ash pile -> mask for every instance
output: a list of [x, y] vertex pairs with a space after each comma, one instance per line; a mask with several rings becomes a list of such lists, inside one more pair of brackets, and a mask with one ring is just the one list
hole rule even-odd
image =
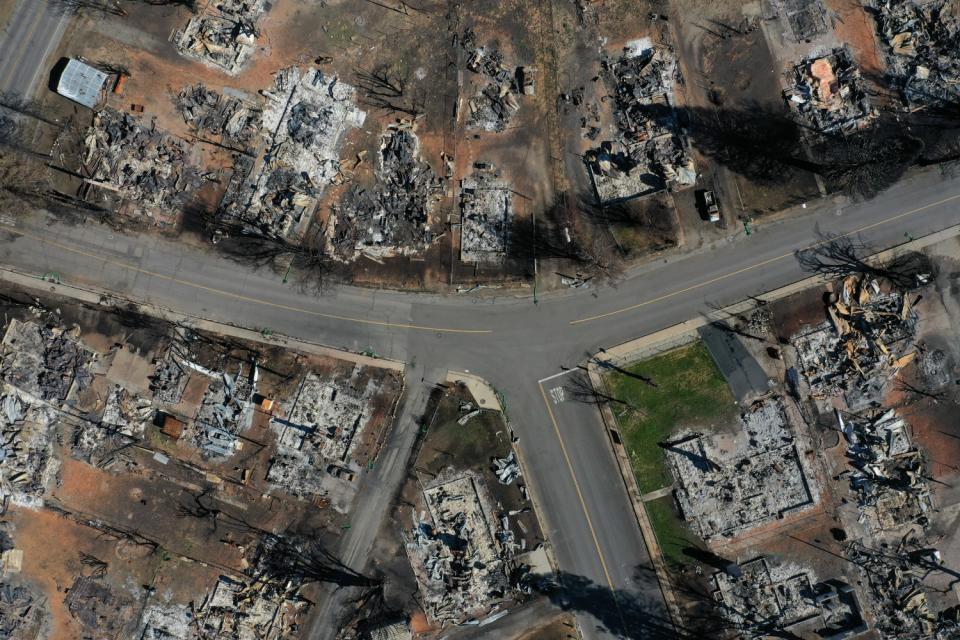
[[92, 381], [91, 367], [97, 356], [80, 344], [76, 339], [78, 331], [66, 332], [59, 328], [11, 319], [0, 347], [0, 379], [36, 399], [56, 404], [67, 399], [75, 388], [86, 388]]
[[467, 28], [458, 40], [467, 57], [466, 65], [470, 71], [483, 77], [487, 84], [476, 94], [468, 100], [470, 114], [467, 123], [467, 128], [498, 132], [503, 131], [513, 116], [520, 108], [519, 96], [535, 96], [536, 85], [535, 81], [536, 67], [522, 66], [511, 68], [505, 65], [505, 58], [502, 52], [492, 47], [479, 45], [472, 29]]
[[913, 345], [918, 318], [907, 293], [897, 291], [883, 292], [877, 280], [851, 276], [844, 280], [839, 292], [833, 295], [827, 308], [829, 320], [807, 332], [794, 337], [791, 341], [797, 350], [802, 373], [814, 398], [826, 401], [832, 396], [842, 394], [848, 407], [855, 411], [866, 408], [880, 401], [890, 380], [917, 355]]
[[720, 538], [732, 538], [756, 527], [812, 507], [819, 499], [819, 489], [809, 479], [815, 477], [806, 466], [798, 450], [797, 439], [789, 424], [782, 401], [778, 397], [757, 402], [741, 416], [740, 429], [732, 438], [719, 434], [708, 437], [695, 433], [664, 444], [677, 484], [675, 496], [684, 519], [689, 521], [704, 541]]
[[220, 69], [231, 75], [235, 75], [240, 71], [256, 49], [256, 43], [258, 35], [257, 23], [270, 5], [266, 0], [219, 0], [207, 3], [199, 14], [191, 18], [187, 25], [173, 34], [172, 40], [181, 54]]
[[839, 48], [826, 55], [805, 60], [794, 67], [788, 88], [784, 95], [790, 107], [805, 124], [822, 133], [851, 133], [866, 127], [878, 114], [872, 107], [863, 88], [859, 69], [846, 49]]
[[85, 184], [117, 193], [122, 198], [131, 200], [146, 209], [145, 214], [151, 218], [155, 210], [160, 215], [179, 208], [186, 194], [195, 192], [201, 184], [201, 177], [191, 162], [191, 149], [188, 143], [168, 133], [158, 130], [154, 121], [147, 127], [132, 116], [108, 108], [94, 115], [93, 123], [85, 135], [81, 172], [88, 177]]
[[512, 193], [509, 183], [501, 179], [500, 172], [488, 165], [477, 163], [473, 173], [462, 179], [460, 200], [461, 222], [460, 256], [463, 262], [501, 262], [506, 254], [509, 228], [513, 218], [512, 201]]
[[277, 72], [273, 88], [262, 92], [266, 102], [262, 115], [262, 132], [267, 144], [267, 150], [252, 169], [248, 185], [236, 184], [241, 193], [228, 193], [221, 208], [223, 213], [276, 237], [300, 235], [310, 223], [320, 197], [329, 185], [341, 183], [339, 148], [345, 134], [351, 129], [362, 126], [366, 115], [354, 103], [355, 89], [333, 77], [328, 77], [316, 69], [304, 72], [294, 66]]
[[0, 504], [11, 504], [31, 508], [40, 508], [43, 504], [43, 496], [48, 488], [52, 488], [60, 465], [53, 451], [54, 426], [57, 414], [55, 410], [41, 403], [31, 402], [26, 396], [5, 384], [0, 399]]
[[819, 611], [812, 597], [816, 576], [811, 569], [790, 563], [777, 564], [769, 563], [766, 558], [760, 557], [735, 567], [734, 571], [714, 573], [715, 596], [725, 614], [741, 630], [761, 631], [765, 628], [785, 628], [817, 616]]
[[427, 511], [414, 516], [415, 522], [406, 544], [406, 550], [421, 590], [423, 610], [432, 622], [440, 624], [456, 624], [482, 615], [510, 595], [512, 588], [510, 576], [523, 572], [513, 570], [512, 547], [500, 527], [510, 527], [496, 520], [489, 491], [475, 473], [442, 474], [423, 489]]
[[0, 575], [0, 637], [15, 640], [26, 640], [43, 637], [45, 630], [49, 625], [48, 619], [49, 613], [42, 593], [38, 593], [29, 587], [16, 584]]
[[71, 449], [72, 455], [82, 460], [102, 466], [109, 464], [110, 452], [142, 439], [147, 426], [154, 417], [155, 411], [151, 399], [137, 396], [119, 385], [114, 385], [107, 397], [104, 410], [99, 422], [81, 421], [75, 424], [72, 436]]
[[906, 421], [896, 413], [894, 408], [872, 417], [850, 416], [845, 419], [842, 413], [837, 412], [839, 424], [847, 443], [847, 456], [853, 469], [850, 475], [850, 486], [857, 496], [857, 503], [861, 514], [859, 520], [872, 533], [894, 531], [911, 525], [926, 529], [933, 511], [933, 504], [923, 455], [911, 442]]
[[732, 565], [727, 571], [714, 574], [715, 589], [714, 596], [724, 614], [737, 628], [753, 637], [767, 637], [768, 633], [775, 631], [783, 633], [787, 628], [796, 633], [795, 637], [808, 637], [804, 632], [816, 630], [816, 636], [838, 640], [851, 637], [868, 629], [863, 616], [863, 610], [854, 588], [841, 580], [833, 579], [818, 582], [815, 572], [808, 567], [792, 563], [770, 561], [763, 556], [738, 565]]
[[261, 110], [236, 97], [221, 94], [200, 84], [183, 88], [174, 101], [175, 107], [191, 130], [198, 135], [211, 135], [220, 137], [224, 143], [240, 145], [244, 149], [258, 136], [262, 126], [262, 117]]
[[376, 172], [376, 185], [372, 188], [353, 186], [334, 208], [332, 241], [337, 254], [345, 259], [353, 259], [361, 255], [377, 258], [399, 255], [412, 255], [423, 251], [435, 240], [430, 228], [430, 215], [437, 201], [442, 197], [443, 183], [428, 163], [421, 158], [419, 139], [409, 125], [392, 125], [382, 139]]
[[137, 638], [148, 640], [228, 640], [292, 640], [300, 635], [300, 630], [307, 604], [297, 593], [297, 587], [282, 588], [272, 580], [260, 578], [221, 575], [213, 587], [198, 604], [191, 603], [187, 605], [157, 601], [146, 606], [141, 617]]
[[670, 49], [642, 40], [630, 44], [619, 58], [602, 60], [602, 75], [615, 96], [615, 118], [619, 136], [616, 141], [606, 141], [586, 155], [586, 160], [600, 204], [604, 204], [653, 194], [668, 188], [680, 188], [692, 185], [696, 179], [696, 170], [672, 105], [673, 88], [679, 77], [676, 61]]
[[878, 24], [880, 39], [886, 46], [888, 74], [900, 86], [905, 98], [912, 105], [953, 105], [960, 99], [960, 11], [954, 0], [873, 0], [873, 12]]
[[360, 437], [372, 418], [372, 400], [379, 387], [372, 378], [364, 385], [358, 383], [362, 368], [357, 366], [348, 380], [340, 382], [322, 379], [314, 372], [308, 373], [302, 381], [285, 418], [274, 417], [269, 424], [277, 436], [277, 451], [271, 458], [266, 480], [289, 494], [310, 499], [327, 494], [331, 475], [347, 480], [361, 471], [352, 457], [360, 441]]
[[822, 0], [771, 0], [771, 5], [778, 14], [786, 18], [790, 34], [797, 42], [804, 42], [825, 34], [831, 29], [827, 19], [827, 11]]
[[954, 577], [956, 572], [943, 564], [939, 551], [927, 546], [923, 538], [908, 533], [895, 543], [872, 548], [860, 542], [853, 542], [846, 548], [846, 558], [858, 567], [864, 581], [868, 586], [866, 593], [871, 603], [875, 620], [874, 625], [880, 637], [902, 640], [952, 640], [960, 636], [960, 605], [954, 605], [938, 611], [930, 599], [937, 597], [938, 590], [925, 582], [929, 576], [941, 572]]

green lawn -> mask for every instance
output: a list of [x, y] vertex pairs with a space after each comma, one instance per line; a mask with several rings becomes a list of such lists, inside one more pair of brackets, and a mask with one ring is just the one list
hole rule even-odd
[[688, 547], [698, 547], [702, 545], [675, 513], [673, 503], [673, 497], [668, 495], [645, 503], [647, 514], [660, 546], [664, 558], [671, 569], [677, 569], [691, 562], [691, 558], [684, 553], [683, 548]]
[[626, 367], [625, 371], [652, 379], [656, 387], [626, 373], [610, 372], [604, 376], [609, 395], [628, 404], [613, 402], [611, 407], [618, 420], [621, 435], [641, 491], [647, 493], [668, 485], [673, 481], [662, 449], [658, 445], [679, 428], [686, 427], [707, 431], [716, 426], [733, 420], [738, 412], [728, 386], [703, 344], [697, 342]]

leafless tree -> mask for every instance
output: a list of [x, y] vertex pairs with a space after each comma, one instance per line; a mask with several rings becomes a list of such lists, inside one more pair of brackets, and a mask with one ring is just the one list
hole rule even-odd
[[623, 274], [624, 263], [615, 244], [605, 229], [590, 229], [595, 233], [583, 234], [588, 237], [579, 237], [568, 227], [559, 228], [539, 220], [517, 219], [512, 225], [508, 234], [507, 253], [510, 258], [517, 261], [546, 260], [557, 260], [568, 263], [583, 279], [595, 277], [604, 280], [614, 280]]
[[[0, 204], [6, 214], [14, 214], [25, 211], [28, 207], [42, 205], [48, 190], [46, 179], [47, 173], [44, 166], [37, 162], [35, 158], [18, 151], [11, 151], [6, 153], [0, 153]], [[0, 131], [2, 131], [3, 120], [0, 116]]]
[[60, 125], [46, 117], [43, 106], [38, 100], [24, 97], [23, 95], [10, 91], [4, 91], [0, 93], [0, 106], [8, 110], [22, 114], [51, 126], [59, 128]]
[[55, 9], [67, 13], [82, 13], [86, 12], [91, 13], [96, 13], [119, 16], [127, 16], [126, 12], [120, 5], [119, 0], [50, 0], [50, 4]]
[[90, 13], [96, 13], [124, 17], [128, 15], [128, 11], [124, 8], [123, 4], [143, 4], [153, 6], [169, 6], [174, 7], [183, 6], [195, 14], [199, 8], [198, 0], [126, 0], [122, 2], [118, 0], [50, 0], [52, 7], [65, 12]]
[[389, 113], [399, 113], [415, 119], [424, 113], [424, 101], [422, 92], [411, 94], [408, 88], [406, 79], [386, 65], [382, 65], [369, 72], [361, 69], [355, 71], [358, 88], [362, 91], [364, 103], [371, 107], [383, 110]]
[[924, 148], [923, 142], [918, 138], [903, 132], [901, 125], [881, 119], [878, 123], [867, 129], [839, 139], [829, 138], [814, 147], [813, 154], [820, 174], [834, 187], [858, 198], [866, 199], [876, 195], [897, 182], [908, 169], [917, 162]]
[[79, 554], [81, 564], [91, 569], [91, 577], [101, 577], [105, 574], [108, 567], [108, 563], [99, 559], [92, 555], [81, 551]]
[[813, 247], [795, 252], [796, 258], [804, 270], [832, 279], [838, 280], [853, 275], [858, 275], [886, 280], [900, 289], [912, 289], [935, 276], [935, 267], [928, 257], [918, 251], [899, 253], [884, 261], [872, 260], [870, 256], [876, 253], [874, 249], [851, 236], [826, 236]]
[[125, 75], [129, 76], [131, 72], [130, 72], [129, 68], [122, 64], [103, 60], [98, 60], [95, 66], [102, 71], [108, 74], [117, 75]]
[[346, 565], [314, 539], [312, 541], [267, 533], [263, 538], [261, 544], [262, 554], [256, 577], [266, 582], [291, 582], [304, 585], [314, 583], [334, 584], [340, 587], [358, 587], [366, 589], [383, 589], [383, 580], [361, 574]]
[[190, 215], [196, 217], [189, 224], [212, 238], [217, 249], [228, 259], [253, 268], [266, 268], [285, 273], [285, 280], [292, 278], [306, 289], [321, 294], [339, 273], [338, 264], [326, 249], [326, 227], [319, 225], [306, 237], [296, 241], [267, 228], [248, 222], [229, 213], [212, 213], [203, 209], [191, 209]]

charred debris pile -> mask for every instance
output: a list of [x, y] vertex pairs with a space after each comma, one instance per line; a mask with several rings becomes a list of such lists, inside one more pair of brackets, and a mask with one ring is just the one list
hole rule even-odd
[[670, 188], [680, 188], [692, 185], [697, 178], [694, 163], [688, 152], [688, 143], [678, 121], [673, 105], [673, 88], [679, 77], [676, 60], [669, 48], [645, 40], [631, 43], [618, 58], [605, 58], [602, 63], [602, 75], [615, 97], [614, 112], [618, 133], [617, 140], [606, 141], [586, 155], [586, 160], [599, 201], [603, 204], [649, 195]]
[[332, 241], [337, 255], [349, 260], [364, 255], [376, 259], [397, 255], [408, 255], [424, 251], [435, 239], [430, 227], [430, 215], [437, 201], [442, 195], [443, 181], [420, 155], [420, 141], [409, 122], [392, 126], [383, 137], [377, 160], [375, 185], [369, 188], [358, 185], [351, 188], [335, 208], [335, 221]]
[[873, 8], [881, 41], [886, 45], [889, 77], [900, 87], [909, 105], [956, 105], [960, 98], [960, 12], [956, 3], [951, 0], [873, 0]]
[[505, 56], [501, 51], [493, 47], [478, 44], [476, 35], [472, 29], [466, 28], [458, 41], [467, 58], [466, 65], [470, 71], [483, 77], [485, 84], [476, 95], [469, 99], [468, 104], [470, 111], [468, 122], [469, 128], [498, 132], [504, 131], [511, 119], [520, 108], [520, 97], [536, 95], [536, 68], [531, 66], [519, 66], [511, 68], [505, 64]]

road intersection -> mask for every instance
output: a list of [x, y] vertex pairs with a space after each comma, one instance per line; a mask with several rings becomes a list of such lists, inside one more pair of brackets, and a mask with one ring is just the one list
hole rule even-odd
[[[821, 241], [825, 234], [855, 234], [881, 249], [946, 228], [960, 221], [960, 181], [930, 170], [896, 186], [872, 202], [852, 204], [825, 201], [714, 246], [645, 264], [611, 286], [541, 295], [538, 303], [521, 296], [481, 297], [435, 295], [337, 287], [320, 297], [282, 283], [278, 275], [265, 270], [252, 272], [201, 247], [145, 235], [120, 235], [103, 226], [71, 226], [33, 216], [1, 228], [7, 239], [0, 247], [0, 263], [33, 276], [55, 271], [65, 283], [94, 285], [122, 297], [195, 316], [279, 333], [356, 351], [369, 351], [407, 362], [410, 386], [436, 381], [448, 369], [469, 371], [485, 378], [504, 395], [508, 416], [519, 435], [532, 491], [539, 505], [556, 559], [572, 589], [563, 596], [568, 606], [588, 609], [582, 618], [588, 637], [615, 637], [627, 634], [647, 637], [666, 620], [666, 610], [624, 487], [616, 472], [608, 442], [595, 409], [558, 396], [559, 379], [540, 381], [584, 360], [596, 350], [662, 329], [707, 311], [787, 284], [803, 277], [793, 252]], [[345, 557], [365, 558], [373, 538], [353, 533], [344, 539]], [[408, 412], [397, 424], [397, 444], [403, 448], [415, 426]], [[385, 476], [369, 480], [381, 487], [391, 479]]]

